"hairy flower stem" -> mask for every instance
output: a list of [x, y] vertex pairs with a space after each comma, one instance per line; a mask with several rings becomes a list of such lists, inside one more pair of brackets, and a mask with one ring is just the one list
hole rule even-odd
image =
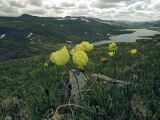
[[113, 69], [114, 73], [114, 76], [113, 74], [114, 78], [113, 78], [115, 81], [115, 85], [116, 83], [116, 81], [117, 77], [116, 79], [117, 75], [116, 62], [115, 57], [113, 60], [113, 67], [114, 71]]
[[75, 73], [75, 72], [72, 71], [76, 79], [77, 84], [78, 88], [79, 95], [81, 99], [82, 104], [84, 105], [82, 96], [79, 84], [78, 79]]

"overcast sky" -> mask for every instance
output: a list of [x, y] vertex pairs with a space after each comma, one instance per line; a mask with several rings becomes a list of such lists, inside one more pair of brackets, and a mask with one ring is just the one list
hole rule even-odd
[[62, 17], [69, 16], [87, 16], [99, 18], [109, 20], [124, 20], [139, 21], [156, 20], [160, 20], [160, 0], [0, 0], [0, 16], [18, 16], [22, 14], [30, 14], [38, 16]]

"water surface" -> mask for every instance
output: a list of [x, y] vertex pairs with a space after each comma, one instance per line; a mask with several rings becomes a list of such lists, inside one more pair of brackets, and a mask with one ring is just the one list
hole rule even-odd
[[112, 36], [108, 39], [110, 40], [104, 40], [96, 42], [94, 42], [94, 45], [97, 45], [95, 46], [105, 44], [113, 42], [136, 42], [136, 40], [141, 39], [144, 37], [146, 37], [143, 39], [148, 39], [147, 36], [153, 36], [157, 34], [160, 34], [160, 32], [155, 30], [143, 29], [125, 29], [128, 30], [135, 31], [135, 32], [127, 34], [124, 34]]

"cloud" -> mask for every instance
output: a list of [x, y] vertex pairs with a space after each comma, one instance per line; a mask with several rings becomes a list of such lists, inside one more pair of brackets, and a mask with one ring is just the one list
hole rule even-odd
[[28, 14], [34, 15], [38, 15], [42, 16], [47, 12], [45, 10], [41, 9], [32, 9], [28, 10], [23, 11]]
[[42, 0], [29, 0], [28, 2], [32, 5], [37, 6], [42, 6]]
[[[117, 2], [122, 2], [122, 1], [125, 1], [125, 0], [99, 0], [100, 2], [102, 2], [102, 3], [110, 3], [111, 2], [113, 3], [114, 2], [114, 3], [117, 3]], [[129, 2], [130, 0], [128, 0]], [[127, 1], [127, 0], [126, 0]]]
[[75, 6], [74, 2], [62, 2], [61, 5], [63, 7], [74, 7]]
[[124, 4], [126, 4], [126, 2], [127, 1], [128, 4], [129, 1], [132, 1], [130, 0], [126, 0], [125, 2], [125, 0], [96, 0], [96, 1], [92, 3], [93, 8], [94, 7], [97, 7], [103, 9], [112, 8], [123, 7]]
[[8, 6], [6, 6], [2, 5], [1, 8], [1, 12], [9, 13], [13, 13], [18, 11]]
[[[14, 7], [10, 7], [8, 4], [2, 3], [0, 5], [0, 15], [3, 16], [17, 16], [19, 12], [19, 10], [17, 9], [12, 8]], [[2, 2], [2, 1], [1, 0], [1, 2]]]
[[80, 9], [87, 9], [89, 7], [87, 5], [82, 3], [83, 4], [79, 4], [76, 6]]
[[[158, 0], [153, 2], [149, 5], [149, 7], [150, 9], [155, 10], [160, 10], [160, 0]], [[159, 12], [160, 14], [160, 11], [158, 11]]]
[[9, 2], [10, 6], [15, 7], [22, 8], [26, 7], [27, 3], [26, 1], [20, 1], [22, 2], [16, 1], [11, 1]]
[[24, 13], [32, 14], [40, 16], [49, 16], [54, 17], [59, 16], [57, 17], [72, 16], [86, 16], [95, 17], [103, 19], [120, 20], [133, 20], [135, 21], [156, 20], [160, 19], [160, 0], [0, 0], [0, 15], [11, 16], [15, 16], [21, 14], [26, 14]]
[[102, 8], [100, 9], [112, 8], [117, 7], [117, 4], [115, 3], [102, 3], [98, 2], [97, 4], [93, 4], [93, 7]]

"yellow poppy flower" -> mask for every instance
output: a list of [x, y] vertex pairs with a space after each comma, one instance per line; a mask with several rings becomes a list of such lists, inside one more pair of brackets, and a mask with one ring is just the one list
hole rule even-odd
[[62, 66], [63, 65], [67, 64], [67, 63], [69, 60], [70, 56], [68, 51], [65, 45], [63, 48], [55, 52], [51, 53], [50, 58], [50, 59], [54, 64]]
[[133, 55], [137, 54], [137, 49], [132, 49], [131, 51], [130, 49], [130, 54]]
[[112, 42], [114, 43], [110, 43], [108, 49], [109, 47], [109, 51], [113, 51], [113, 52], [117, 50], [118, 47], [117, 47], [116, 43]]
[[84, 49], [85, 49], [83, 44], [77, 44], [70, 52], [72, 56], [73, 54], [74, 53], [78, 51], [84, 51]]
[[106, 63], [108, 59], [104, 57], [105, 58], [101, 58], [100, 60], [102, 63]]
[[89, 60], [88, 56], [87, 55], [84, 51], [78, 51], [74, 53], [72, 57], [73, 61], [73, 62], [76, 66], [78, 69], [84, 69], [87, 64]]
[[44, 63], [44, 67], [47, 68], [48, 67], [48, 63]]
[[92, 46], [94, 45], [86, 41], [84, 41], [80, 44], [77, 44], [70, 52], [72, 56], [74, 52], [81, 51], [89, 52], [92, 51], [94, 46]]
[[84, 45], [84, 50], [87, 52], [89, 52], [93, 50], [93, 44], [90, 43], [86, 41], [82, 41], [84, 42], [80, 43]]
[[115, 52], [109, 52], [109, 54], [108, 52], [109, 56], [113, 57], [115, 54]]

